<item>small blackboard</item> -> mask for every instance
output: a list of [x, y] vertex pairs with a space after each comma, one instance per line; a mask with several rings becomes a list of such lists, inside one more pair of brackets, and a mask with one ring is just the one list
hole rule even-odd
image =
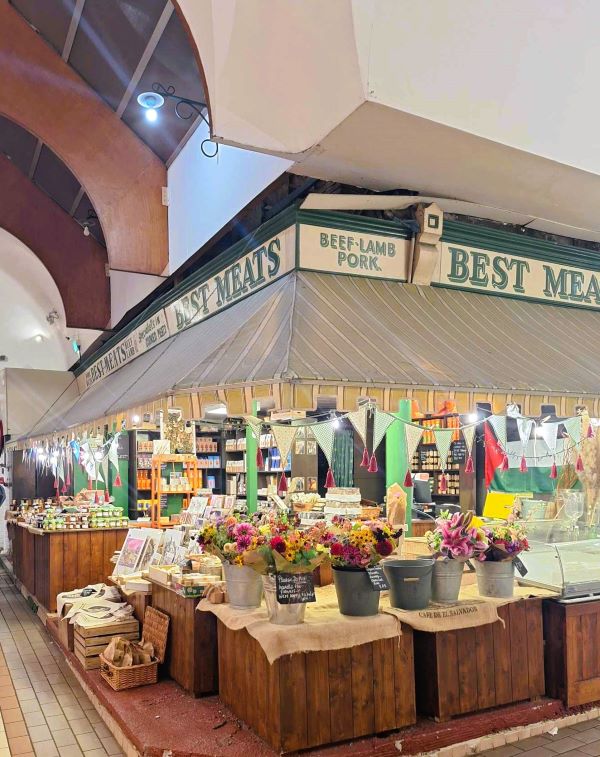
[[389, 586], [382, 567], [377, 565], [366, 568], [367, 572], [374, 591], [381, 591], [388, 590]]
[[463, 464], [466, 462], [467, 452], [466, 442], [462, 439], [453, 442], [451, 446], [451, 462], [457, 464]]
[[165, 514], [168, 506], [168, 495], [166, 494], [161, 494], [160, 497], [160, 507], [161, 513]]
[[313, 577], [312, 573], [278, 573], [276, 576], [276, 600], [282, 604], [293, 604], [311, 602], [316, 602]]
[[513, 558], [513, 563], [516, 569], [520, 574], [523, 577], [529, 572], [521, 560], [517, 557]]

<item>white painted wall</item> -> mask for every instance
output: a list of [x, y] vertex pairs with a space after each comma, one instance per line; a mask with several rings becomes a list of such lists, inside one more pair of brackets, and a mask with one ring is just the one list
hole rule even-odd
[[169, 204], [169, 272], [173, 272], [180, 266], [259, 193], [285, 171], [292, 163], [280, 158], [222, 145], [216, 158], [205, 158], [200, 149], [201, 142], [208, 136], [208, 128], [202, 122], [168, 170]]
[[111, 308], [111, 326], [115, 326], [125, 314], [129, 310], [149, 294], [163, 281], [163, 277], [110, 269]]

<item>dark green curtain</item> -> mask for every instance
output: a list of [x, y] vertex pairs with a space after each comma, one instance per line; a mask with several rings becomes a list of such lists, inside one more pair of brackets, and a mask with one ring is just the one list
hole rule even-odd
[[349, 487], [353, 485], [353, 457], [354, 453], [353, 434], [351, 430], [345, 429], [338, 431], [335, 436], [332, 463], [332, 469], [337, 487]]

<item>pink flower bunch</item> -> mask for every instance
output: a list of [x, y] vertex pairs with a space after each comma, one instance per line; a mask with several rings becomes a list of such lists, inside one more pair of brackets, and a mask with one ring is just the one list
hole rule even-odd
[[483, 529], [471, 526], [473, 512], [451, 514], [445, 510], [436, 521], [436, 527], [434, 531], [429, 531], [426, 535], [427, 544], [434, 555], [454, 559], [461, 559], [465, 560], [473, 558], [484, 561], [486, 551], [489, 545], [487, 535]]

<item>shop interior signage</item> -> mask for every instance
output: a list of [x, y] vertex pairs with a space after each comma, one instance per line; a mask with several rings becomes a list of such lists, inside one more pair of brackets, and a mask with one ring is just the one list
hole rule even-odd
[[437, 284], [482, 291], [501, 295], [518, 297], [540, 301], [596, 308], [600, 308], [600, 272], [563, 265], [530, 258], [452, 244], [443, 243]]

